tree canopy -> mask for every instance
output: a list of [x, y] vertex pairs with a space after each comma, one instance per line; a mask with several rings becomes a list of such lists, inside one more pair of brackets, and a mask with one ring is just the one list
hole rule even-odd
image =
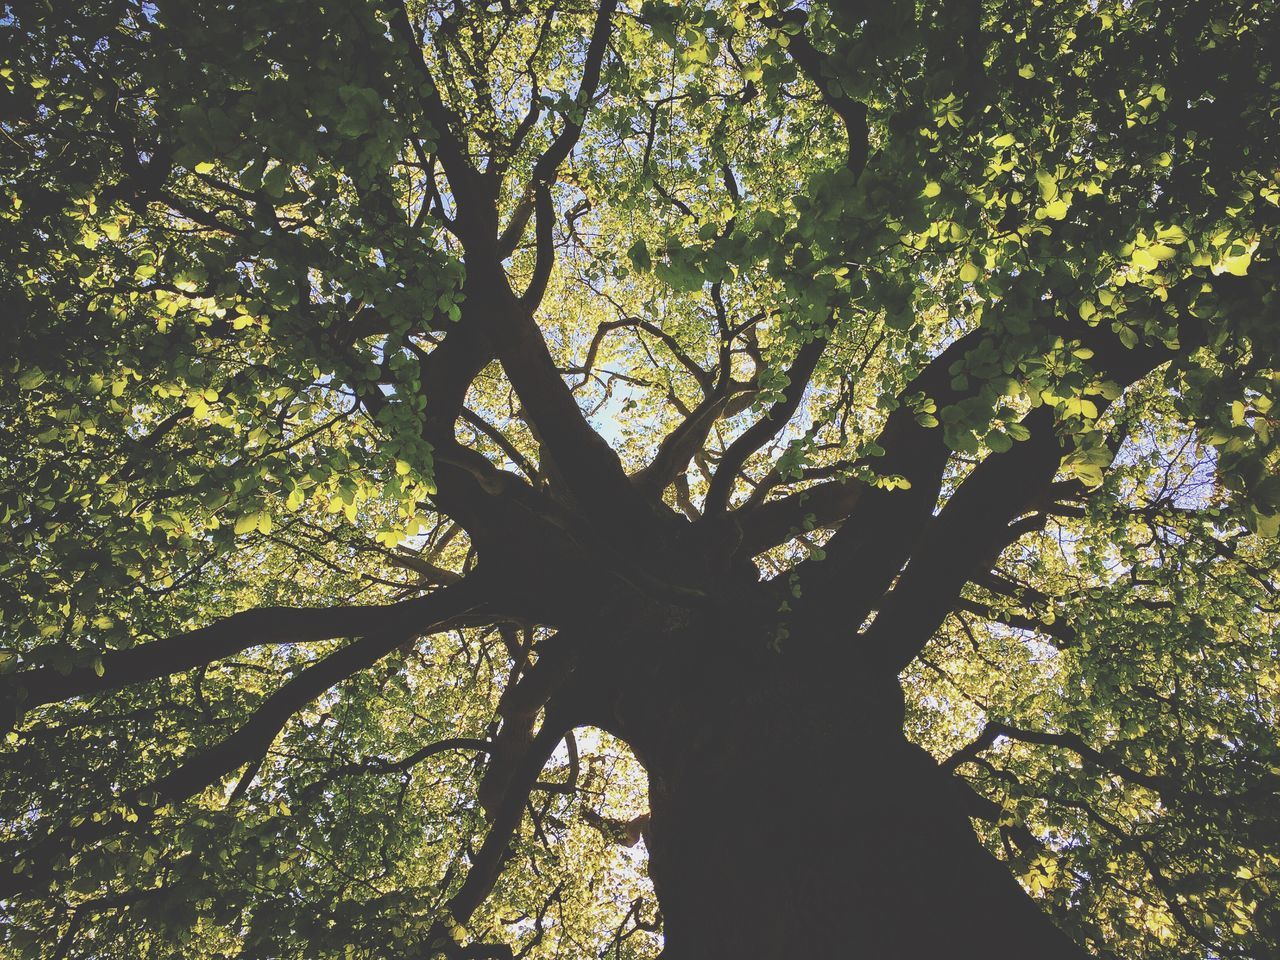
[[[0, 297], [6, 334], [0, 381], [0, 725], [0, 950], [12, 957], [653, 957], [661, 947], [666, 906], [645, 872], [658, 712], [690, 701], [681, 674], [732, 690], [771, 672], [816, 676], [861, 704], [860, 676], [898, 677], [906, 704], [892, 720], [948, 773], [981, 841], [1074, 942], [1103, 957], [1265, 957], [1280, 952], [1280, 321], [1280, 72], [1280, 25], [1273, 2], [926, 0], [783, 6], [771, 0], [235, 0], [17, 0], [0, 15]], [[819, 753], [758, 774], [803, 799]]]

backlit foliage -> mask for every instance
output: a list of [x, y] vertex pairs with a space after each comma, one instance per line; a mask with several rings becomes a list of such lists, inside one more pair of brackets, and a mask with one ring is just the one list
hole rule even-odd
[[[477, 796], [505, 690], [543, 657], [548, 622], [497, 602], [321, 685], [266, 742], [184, 797], [155, 788], [185, 761], [203, 759], [352, 634], [267, 640], [214, 661], [88, 696], [29, 706], [23, 677], [109, 675], [109, 656], [257, 607], [377, 604], [442, 595], [488, 561], [470, 519], [443, 502], [447, 469], [499, 487], [557, 490], [556, 444], [504, 357], [483, 356], [452, 409], [435, 387], [471, 360], [432, 361], [469, 316], [466, 205], [490, 200], [500, 260], [578, 407], [641, 483], [669, 434], [700, 418], [709, 425], [654, 494], [689, 520], [729, 507], [739, 516], [834, 481], [904, 495], [913, 487], [878, 441], [891, 411], [906, 409], [950, 450], [939, 505], [986, 462], [1028, 443], [1040, 415], [1063, 444], [1057, 480], [989, 570], [964, 585], [929, 644], [904, 670], [909, 733], [974, 787], [978, 833], [1066, 929], [1099, 954], [1129, 958], [1264, 957], [1280, 951], [1280, 676], [1277, 257], [1280, 33], [1271, 2], [873, 2], [854, 15], [814, 4], [704, 0], [608, 4], [538, 0], [17, 2], [0, 13], [0, 296], [5, 328], [0, 387], [0, 671], [11, 725], [0, 773], [0, 871], [8, 872], [0, 947], [10, 957], [378, 957], [422, 954], [476, 858], [488, 827]], [[625, 744], [595, 729], [551, 755], [493, 891], [457, 938], [510, 944], [516, 957], [654, 956], [660, 920], [640, 847], [619, 845], [618, 829], [647, 810], [644, 772]], [[783, 592], [774, 644], [786, 652], [789, 610], [843, 518], [800, 505], [795, 519], [747, 550]], [[975, 330], [983, 337], [928, 393], [908, 388], [935, 356]], [[787, 422], [721, 474], [737, 437], [788, 403]], [[609, 30], [592, 93], [580, 94], [600, 23]]]

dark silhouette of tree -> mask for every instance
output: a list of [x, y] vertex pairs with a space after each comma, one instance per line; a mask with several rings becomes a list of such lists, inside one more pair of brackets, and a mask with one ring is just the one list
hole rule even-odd
[[859, 958], [1264, 957], [1280, 949], [1280, 672], [1277, 660], [1280, 135], [1275, 4], [1115, 2], [707, 2], [21, 0], [0, 16], [0, 285], [7, 351], [0, 377], [3, 762], [0, 891], [5, 955], [31, 956]]

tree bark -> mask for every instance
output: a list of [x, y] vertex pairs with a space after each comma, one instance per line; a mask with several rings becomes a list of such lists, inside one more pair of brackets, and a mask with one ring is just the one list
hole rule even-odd
[[688, 657], [664, 677], [663, 696], [619, 701], [619, 726], [649, 771], [651, 818], [647, 834], [652, 877], [664, 917], [664, 960], [788, 960], [801, 957], [930, 960], [946, 957], [980, 957], [984, 960], [1081, 960], [1088, 956], [1044, 915], [1003, 866], [980, 845], [964, 811], [959, 785], [902, 734], [902, 698], [896, 680], [797, 669], [786, 655], [766, 653], [746, 677], [731, 658], [709, 658], [701, 667]]

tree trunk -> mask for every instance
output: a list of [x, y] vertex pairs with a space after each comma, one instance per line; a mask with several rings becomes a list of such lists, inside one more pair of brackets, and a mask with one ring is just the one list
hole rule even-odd
[[901, 693], [893, 680], [876, 684], [845, 675], [815, 679], [788, 675], [787, 658], [775, 655], [763, 682], [739, 675], [727, 658], [701, 669], [686, 660], [677, 671], [666, 672], [666, 692], [631, 710], [622, 727], [649, 771], [651, 814], [648, 836], [650, 871], [662, 908], [666, 941], [662, 960], [781, 960], [840, 957], [873, 960], [937, 960], [944, 957], [973, 957], [985, 960], [1081, 960], [1087, 956], [1042, 913], [1003, 866], [980, 846], [963, 809], [957, 786], [924, 751], [903, 739]]

